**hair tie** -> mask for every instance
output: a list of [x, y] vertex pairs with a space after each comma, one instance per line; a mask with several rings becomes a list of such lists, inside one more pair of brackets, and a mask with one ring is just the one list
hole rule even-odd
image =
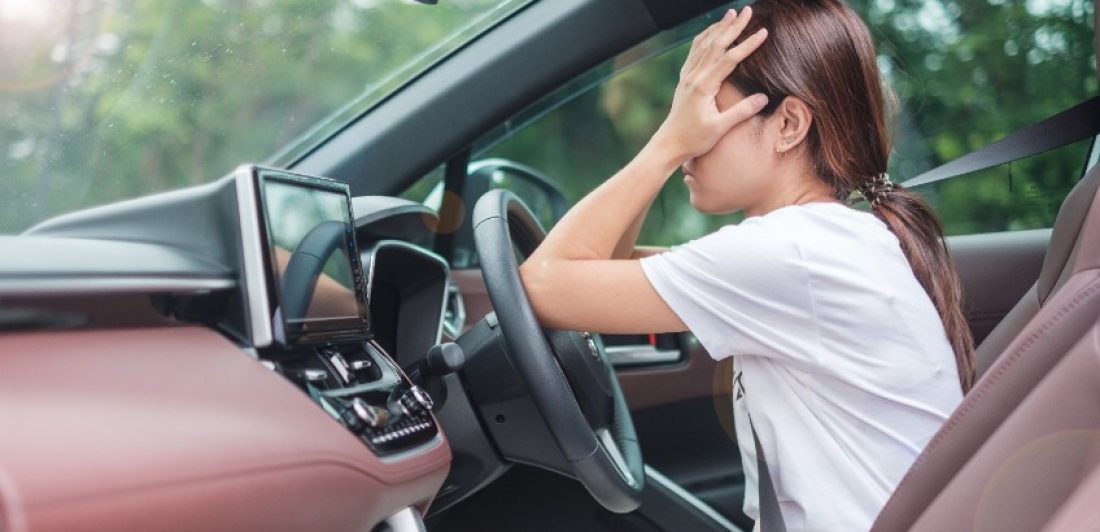
[[892, 191], [895, 187], [893, 182], [891, 181], [888, 173], [883, 172], [870, 177], [859, 184], [857, 188], [864, 198], [870, 205], [873, 208], [877, 207], [881, 202], [885, 201], [887, 192]]

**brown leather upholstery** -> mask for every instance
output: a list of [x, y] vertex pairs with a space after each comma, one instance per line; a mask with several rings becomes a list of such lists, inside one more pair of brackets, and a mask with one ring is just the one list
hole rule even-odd
[[367, 530], [396, 511], [412, 505], [424, 511], [443, 483], [451, 465], [451, 451], [445, 437], [416, 453], [380, 458], [286, 379], [260, 365], [219, 333], [196, 325], [150, 328], [19, 332], [0, 335], [0, 493], [0, 529], [8, 531], [255, 531], [286, 530], [332, 531]]
[[912, 530], [937, 532], [947, 530], [1033, 531], [1042, 528], [1092, 469], [1100, 462], [1100, 327], [1093, 326], [1010, 415], [921, 515]]
[[1067, 281], [1072, 270], [1073, 256], [1081, 237], [1082, 229], [1100, 181], [1100, 173], [1093, 169], [1073, 189], [1059, 210], [1039, 277], [1035, 284], [992, 331], [977, 349], [975, 353], [977, 371], [979, 378], [1005, 350], [1013, 339], [1020, 334], [1024, 327], [1038, 312], [1040, 307], [1050, 299], [1052, 293]]
[[1100, 501], [1100, 467], [1094, 467], [1089, 475], [1078, 487], [1074, 493], [1058, 510], [1054, 516], [1043, 529], [1044, 532], [1088, 531], [1100, 530], [1100, 514], [1097, 510], [1097, 501]]
[[1038, 311], [1028, 320], [1025, 315], [1031, 302], [1027, 301], [1006, 320], [1005, 328], [986, 341], [1001, 342], [1010, 332], [1007, 327], [1026, 321], [1026, 325], [1008, 342], [999, 357], [995, 357], [974, 387], [917, 459], [900, 483], [876, 520], [873, 530], [894, 531], [909, 529], [937, 495], [944, 489], [1035, 386], [1042, 380], [1081, 336], [1095, 324], [1100, 316], [1100, 202], [1096, 201], [1097, 185], [1100, 181], [1100, 171], [1094, 168], [1071, 193], [1059, 213], [1048, 258], [1034, 290]]

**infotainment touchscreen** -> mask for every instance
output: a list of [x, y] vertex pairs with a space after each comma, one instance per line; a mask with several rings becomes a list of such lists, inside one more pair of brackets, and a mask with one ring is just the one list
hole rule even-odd
[[326, 340], [335, 337], [361, 335], [369, 330], [368, 310], [365, 302], [362, 271], [355, 239], [350, 204], [350, 193], [346, 184], [326, 179], [305, 177], [268, 170], [258, 170], [258, 177], [267, 241], [266, 251], [276, 295], [274, 318], [277, 338], [288, 344], [306, 340]]

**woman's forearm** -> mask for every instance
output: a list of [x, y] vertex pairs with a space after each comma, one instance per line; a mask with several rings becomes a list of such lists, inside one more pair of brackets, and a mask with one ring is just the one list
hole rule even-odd
[[[684, 155], [667, 145], [654, 139], [625, 167], [577, 203], [554, 227], [546, 238], [525, 263], [537, 265], [556, 260], [583, 260], [612, 259], [621, 240], [636, 238], [644, 214], [670, 175], [683, 161]], [[634, 234], [627, 237], [628, 230], [634, 230]], [[633, 253], [633, 241], [629, 251]]]

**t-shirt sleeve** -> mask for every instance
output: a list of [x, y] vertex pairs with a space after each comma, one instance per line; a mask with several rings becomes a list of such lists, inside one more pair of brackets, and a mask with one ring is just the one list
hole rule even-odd
[[750, 218], [739, 225], [728, 225], [713, 233], [662, 253], [643, 258], [640, 262], [645, 275], [658, 293], [715, 359], [744, 354], [783, 358], [794, 361], [814, 359], [819, 344], [807, 271], [797, 245]]

